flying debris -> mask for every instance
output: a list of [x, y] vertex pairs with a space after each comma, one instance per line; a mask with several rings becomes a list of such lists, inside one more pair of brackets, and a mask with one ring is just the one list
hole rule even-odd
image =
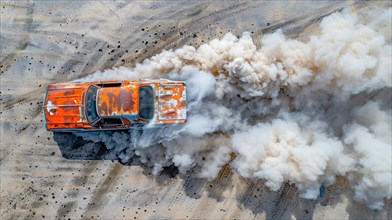
[[43, 104], [45, 123], [47, 130], [66, 132], [108, 130], [121, 130], [133, 128], [152, 127], [158, 127], [185, 123], [186, 119], [186, 89], [185, 82], [181, 81], [174, 81], [163, 79], [144, 79], [142, 80], [106, 81], [63, 83], [51, 84], [47, 86]]

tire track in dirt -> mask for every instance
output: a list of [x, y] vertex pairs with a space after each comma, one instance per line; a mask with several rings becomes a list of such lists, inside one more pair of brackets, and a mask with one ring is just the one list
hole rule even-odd
[[122, 170], [122, 165], [118, 163], [115, 163], [115, 164], [107, 174], [106, 178], [101, 181], [98, 183], [99, 187], [98, 189], [94, 190], [93, 190], [91, 199], [89, 200], [91, 204], [94, 204], [94, 206], [88, 207], [85, 208], [83, 214], [84, 215], [86, 216], [94, 213], [94, 210], [96, 210], [105, 205], [105, 201], [107, 192], [108, 192], [116, 181], [116, 177], [119, 176]]
[[[91, 185], [92, 186], [96, 185], [93, 183], [88, 184], [90, 180], [91, 176], [92, 173], [96, 172], [96, 169], [99, 165], [99, 163], [95, 161], [90, 161], [92, 162], [87, 162], [87, 167], [83, 167], [83, 169], [79, 172], [79, 176], [75, 176], [70, 180], [71, 184], [79, 187], [83, 187], [89, 189], [91, 189]], [[87, 195], [84, 195], [82, 192], [76, 191], [76, 195], [74, 191], [65, 191], [63, 195], [61, 195], [65, 198], [69, 198], [74, 199], [72, 201], [68, 201], [63, 204], [60, 203], [61, 206], [57, 209], [56, 218], [56, 219], [61, 218], [65, 218], [70, 211], [75, 208], [78, 203], [78, 199], [82, 198], [86, 198]], [[83, 201], [85, 200], [80, 200]], [[88, 206], [89, 202], [87, 205]]]
[[[274, 203], [273, 208], [270, 212], [271, 219], [275, 219], [279, 220], [285, 218], [282, 216], [287, 213], [287, 209], [293, 209], [292, 208], [294, 204], [292, 203], [297, 200], [295, 199], [298, 198], [298, 195], [296, 187], [292, 184], [286, 183], [279, 192], [279, 196], [273, 201]], [[290, 212], [291, 214], [292, 210], [290, 210], [289, 214]]]
[[[29, 32], [30, 33], [34, 31], [33, 21], [34, 7], [35, 4], [30, 2], [24, 4], [20, 6], [16, 4], [7, 4], [7, 7], [12, 7], [15, 11], [15, 9], [19, 9], [18, 13], [19, 12], [22, 11], [23, 13], [23, 9], [27, 9], [25, 14], [27, 17], [25, 25], [24, 24], [26, 30], [27, 31], [23, 32], [27, 34], [22, 35], [22, 39], [18, 40], [18, 46], [15, 46], [17, 47], [11, 50], [17, 52], [12, 52], [4, 57], [5, 58], [0, 60], [0, 76], [4, 73], [7, 68], [15, 58], [19, 56], [20, 52], [27, 48], [31, 40]], [[1, 42], [0, 41], [1, 44], [6, 45], [7, 45], [6, 42]], [[4, 31], [0, 25], [1, 31], [0, 29], [0, 33]], [[3, 38], [2, 36], [0, 39], [2, 40]], [[8, 39], [5, 39], [5, 41], [8, 41]]]
[[14, 107], [18, 104], [21, 104], [32, 101], [37, 101], [40, 96], [42, 97], [40, 101], [42, 100], [44, 93], [44, 88], [40, 88], [42, 89], [37, 89], [32, 91], [27, 94], [20, 95], [15, 97], [9, 101], [8, 101], [1, 103], [1, 106], [2, 110], [0, 111], [8, 110]]

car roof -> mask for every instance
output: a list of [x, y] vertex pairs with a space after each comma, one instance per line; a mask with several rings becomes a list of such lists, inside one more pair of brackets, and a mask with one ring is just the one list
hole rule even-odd
[[138, 111], [138, 96], [137, 91], [138, 85], [126, 85], [128, 86], [110, 87], [103, 87], [98, 90], [97, 103], [97, 110], [98, 114], [102, 117], [106, 117], [126, 115], [137, 115]]

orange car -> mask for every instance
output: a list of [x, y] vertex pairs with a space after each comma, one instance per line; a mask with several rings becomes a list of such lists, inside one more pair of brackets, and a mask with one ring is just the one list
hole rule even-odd
[[126, 129], [137, 127], [176, 124], [186, 123], [186, 89], [185, 82], [162, 79], [149, 80], [145, 79], [143, 80], [119, 81], [106, 81], [75, 83], [60, 83], [48, 85], [45, 92], [43, 105], [43, 109], [46, 128], [53, 131], [68, 132], [106, 130], [115, 130]]

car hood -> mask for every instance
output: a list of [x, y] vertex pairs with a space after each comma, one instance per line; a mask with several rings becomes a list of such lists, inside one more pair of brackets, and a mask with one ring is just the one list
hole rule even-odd
[[83, 109], [83, 97], [84, 93], [88, 87], [88, 85], [82, 84], [52, 84], [48, 85], [45, 93], [45, 98], [43, 106], [43, 110], [47, 128], [49, 129], [66, 128], [80, 128], [85, 124], [84, 120]]
[[162, 83], [159, 87], [158, 100], [158, 120], [186, 120], [186, 87], [182, 84], [174, 84], [162, 85]]

